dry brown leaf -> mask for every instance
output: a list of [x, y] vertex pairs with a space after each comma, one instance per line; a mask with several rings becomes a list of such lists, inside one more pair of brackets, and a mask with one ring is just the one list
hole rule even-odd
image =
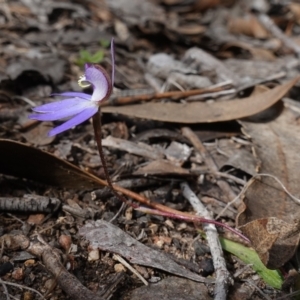
[[231, 33], [236, 34], [242, 34], [257, 38], [264, 39], [268, 37], [268, 32], [264, 27], [257, 19], [254, 15], [248, 15], [243, 18], [233, 18], [229, 20], [228, 25], [228, 29]]
[[256, 114], [268, 108], [281, 99], [288, 91], [299, 79], [298, 77], [282, 85], [276, 87], [263, 93], [252, 96], [242, 99], [236, 99], [228, 101], [208, 103], [199, 102], [187, 103], [147, 103], [123, 106], [109, 106], [101, 108], [103, 113], [119, 113], [129, 116], [168, 122], [174, 122], [190, 124], [195, 123], [204, 123], [226, 121], [239, 119]]
[[33, 128], [31, 128], [25, 132], [22, 132], [22, 136], [26, 139], [26, 141], [37, 146], [41, 146], [51, 144], [55, 138], [55, 136], [50, 137], [46, 134], [49, 132], [49, 127], [50, 129], [53, 125], [53, 124], [49, 122], [42, 122], [38, 124]]
[[235, 149], [235, 151], [231, 154], [226, 162], [220, 166], [220, 169], [224, 167], [233, 167], [249, 174], [253, 176], [257, 173], [258, 160], [255, 158], [249, 150], [244, 148], [239, 148], [241, 149]]
[[263, 263], [270, 269], [277, 269], [286, 263], [294, 254], [299, 242], [299, 223], [289, 224], [277, 218], [269, 217], [270, 218], [258, 219], [250, 222], [240, 228], [245, 235], [249, 237]]
[[[267, 123], [252, 123], [243, 121], [241, 123], [245, 131], [253, 140], [258, 158], [261, 160], [261, 168], [260, 173], [266, 173], [277, 177], [291, 194], [299, 197], [300, 193], [299, 179], [300, 177], [299, 152], [300, 147], [299, 129], [296, 118], [291, 111], [285, 109], [277, 119]], [[293, 228], [294, 225], [293, 220], [299, 219], [300, 207], [289, 195], [287, 195], [277, 181], [270, 177], [263, 177], [259, 180], [255, 180], [253, 184], [246, 191], [243, 210], [238, 216], [237, 221], [239, 225], [244, 225], [243, 228], [259, 253], [255, 240], [263, 240], [266, 238], [263, 230], [260, 234], [247, 228], [247, 226], [252, 226], [251, 222], [259, 219], [263, 219], [269, 222], [270, 218], [274, 218], [278, 219], [278, 223], [283, 222], [289, 224], [281, 228], [289, 226]], [[294, 244], [292, 248], [289, 244], [289, 252], [278, 238], [283, 233], [276, 233], [274, 242], [270, 242], [270, 248], [268, 249], [270, 257], [274, 257], [273, 251], [277, 252], [279, 247], [285, 248], [285, 260], [267, 261], [267, 267], [278, 267], [288, 260], [294, 253], [299, 241], [299, 233], [293, 238]]]
[[4, 174], [28, 179], [48, 185], [77, 189], [97, 187], [105, 187], [105, 182], [99, 178], [89, 173], [84, 171], [72, 164], [53, 155], [22, 143], [4, 139], [0, 139], [0, 173]]

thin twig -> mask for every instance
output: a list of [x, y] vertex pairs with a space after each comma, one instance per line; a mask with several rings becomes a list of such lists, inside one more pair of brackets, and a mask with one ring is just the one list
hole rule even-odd
[[274, 179], [282, 188], [286, 194], [292, 198], [297, 204], [300, 204], [300, 199], [291, 194], [280, 180], [275, 176], [270, 174], [264, 173], [259, 173], [254, 176], [251, 178], [255, 179], [262, 176], [266, 177], [270, 177]]
[[216, 218], [217, 219], [232, 205], [241, 198], [244, 193], [245, 195], [245, 193], [252, 183], [260, 177], [269, 177], [274, 179], [281, 187], [285, 193], [289, 196], [298, 204], [300, 204], [300, 199], [291, 194], [280, 180], [275, 176], [270, 174], [264, 173], [258, 173], [251, 178], [243, 188], [241, 192], [237, 195], [235, 199], [228, 203], [227, 204], [224, 208], [218, 215]]
[[215, 99], [219, 97], [222, 97], [230, 95], [232, 98], [237, 92], [237, 90], [235, 89], [228, 89], [230, 90], [225, 90], [214, 92], [203, 94], [193, 96], [189, 97], [188, 96], [185, 100], [188, 102], [198, 101], [208, 99]]
[[126, 205], [123, 201], [122, 204], [118, 211], [109, 221], [109, 223], [111, 223], [116, 219], [117, 219], [120, 214], [121, 214], [123, 210]]
[[4, 280], [0, 278], [0, 283], [3, 284], [12, 286], [17, 287], [21, 289], [26, 289], [35, 293], [39, 295], [42, 299], [46, 300], [42, 294], [36, 290], [32, 288], [22, 285], [15, 283], [4, 281]]
[[[200, 154], [205, 162], [206, 165], [210, 171], [210, 172], [214, 173], [219, 172], [218, 168], [213, 159], [200, 140], [196, 134], [188, 127], [183, 127], [182, 130], [182, 134], [187, 138], [188, 138], [194, 147]], [[232, 201], [231, 200], [236, 198], [236, 194], [233, 191], [230, 186], [226, 181], [222, 180], [217, 180], [217, 184], [222, 191], [226, 197], [228, 202]]]
[[161, 92], [156, 92], [144, 94], [134, 95], [122, 97], [123, 96], [117, 97], [112, 97], [109, 101], [103, 102], [101, 106], [116, 105], [123, 105], [143, 101], [148, 101], [156, 99], [160, 99], [167, 98], [175, 100], [186, 98], [192, 96], [198, 95], [215, 92], [219, 92], [224, 90], [226, 86], [232, 85], [232, 81], [226, 81], [226, 82], [213, 86], [206, 88], [200, 89], [196, 89], [184, 91], [171, 91], [160, 93]]
[[231, 180], [241, 185], [244, 185], [248, 182], [235, 176], [224, 172], [215, 172], [212, 174], [220, 177], [223, 177]]
[[233, 200], [226, 204], [226, 205], [222, 210], [216, 217], [216, 219], [220, 218], [228, 208], [234, 204], [234, 203], [238, 201], [241, 202], [241, 198], [242, 196], [253, 182], [254, 180], [252, 177], [243, 188], [240, 192]]
[[75, 276], [67, 271], [62, 262], [62, 253], [57, 249], [52, 247], [44, 241], [40, 235], [37, 235], [37, 240], [30, 241], [28, 248], [24, 249], [31, 254], [39, 257], [46, 268], [53, 275], [57, 282], [60, 286], [71, 299], [77, 300], [81, 299], [92, 300], [103, 300], [103, 298], [95, 293], [86, 288]]
[[4, 290], [4, 294], [6, 295], [6, 299], [9, 300], [10, 300], [10, 296], [7, 288], [5, 283], [0, 279], [0, 283], [1, 283]]
[[300, 46], [289, 37], [283, 32], [281, 30], [273, 21], [268, 15], [262, 13], [258, 13], [260, 14], [257, 14], [258, 19], [263, 26], [274, 36], [280, 40], [286, 47], [294, 51], [299, 58], [300, 56]]
[[248, 83], [243, 84], [238, 87], [237, 88], [237, 92], [240, 92], [244, 90], [255, 86], [258, 85], [272, 81], [280, 79], [284, 77], [286, 77], [286, 72], [280, 71], [280, 72], [273, 74], [267, 77], [265, 77], [262, 79], [256, 79]]
[[234, 274], [233, 277], [236, 279], [237, 278], [244, 273], [246, 273], [246, 270], [248, 273], [250, 269], [252, 272], [253, 266], [253, 264], [248, 264], [242, 267], [242, 268], [237, 270]]
[[13, 100], [21, 100], [28, 104], [32, 107], [35, 107], [36, 105], [36, 103], [28, 98], [27, 98], [23, 96], [19, 96], [17, 95], [13, 97]]
[[[286, 295], [284, 295], [280, 297], [276, 298], [276, 300], [284, 300], [291, 299], [292, 295], [294, 297], [300, 294], [300, 290], [298, 290], [293, 292], [292, 292]], [[296, 299], [295, 297], [294, 299]]]
[[117, 254], [113, 254], [113, 259], [114, 259], [118, 261], [128, 269], [134, 274], [147, 286], [148, 286], [148, 283], [137, 270], [133, 268], [130, 264], [119, 255]]
[[224, 172], [211, 172], [210, 170], [200, 169], [194, 169], [190, 171], [192, 174], [199, 175], [206, 174], [215, 176], [216, 178], [221, 177], [229, 179], [243, 186], [248, 182], [244, 180], [228, 173]]
[[258, 292], [260, 294], [267, 300], [272, 300], [269, 296], [264, 293], [252, 280], [248, 279], [247, 280], [243, 280], [251, 286], [255, 288]]
[[[210, 248], [215, 270], [216, 278], [214, 293], [214, 300], [224, 300], [227, 298], [227, 294], [229, 286], [233, 284], [232, 278], [226, 267], [226, 262], [224, 258], [222, 248], [219, 240], [218, 235], [216, 228], [214, 224], [203, 224], [203, 228], [206, 234], [208, 243]], [[205, 207], [194, 193], [186, 182], [181, 183], [181, 187], [183, 195], [191, 204], [196, 212], [196, 214], [204, 217], [207, 219], [212, 219], [209, 212], [207, 211]]]

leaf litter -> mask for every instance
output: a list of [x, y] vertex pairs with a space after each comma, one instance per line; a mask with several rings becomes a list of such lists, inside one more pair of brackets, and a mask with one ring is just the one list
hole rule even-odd
[[[300, 236], [296, 222], [298, 219], [299, 209], [299, 201], [297, 202], [286, 193], [274, 178], [263, 176], [260, 180], [256, 179], [246, 191], [244, 200], [245, 208], [243, 212], [238, 216], [238, 221], [242, 228], [248, 232], [247, 226], [258, 226], [258, 231], [254, 229], [250, 230], [257, 241], [254, 245], [261, 254], [265, 257], [263, 260], [267, 266], [274, 268], [278, 268], [291, 258], [295, 252], [299, 242]], [[242, 125], [246, 133], [251, 136], [255, 146], [257, 155], [261, 161], [260, 173], [271, 174], [281, 181], [284, 186], [291, 194], [296, 196], [300, 194], [299, 187], [297, 183], [298, 177], [298, 165], [297, 153], [300, 142], [294, 134], [298, 126], [296, 117], [289, 109], [284, 109], [279, 117], [266, 123], [260, 123], [241, 121]], [[265, 230], [259, 229], [263, 222], [275, 228]], [[266, 244], [263, 246], [264, 242], [261, 242], [265, 239]], [[257, 233], [260, 232], [262, 236]]]
[[[283, 283], [279, 272], [265, 269], [252, 254], [247, 259], [227, 246], [226, 263], [235, 283], [228, 296], [246, 299], [260, 299], [265, 295], [274, 298], [287, 295], [297, 278], [297, 259], [292, 259], [299, 242], [297, 217], [298, 205], [295, 200], [299, 196], [297, 158], [299, 51], [296, 41], [299, 15], [296, 3], [275, 5], [266, 1], [245, 4], [240, 1], [221, 6], [219, 1], [140, 1], [58, 2], [32, 2], [15, 0], [4, 3], [1, 9], [0, 108], [0, 185], [1, 197], [15, 209], [0, 212], [0, 230], [12, 241], [15, 230], [24, 238], [34, 238], [37, 230], [40, 235], [37, 245], [48, 251], [43, 254], [45, 269], [39, 268], [40, 252], [27, 260], [17, 260], [21, 240], [11, 250], [7, 243], [1, 251], [0, 270], [4, 277], [0, 289], [15, 297], [25, 297], [26, 291], [8, 284], [13, 283], [34, 288], [44, 295], [57, 299], [80, 297], [73, 287], [79, 287], [92, 298], [135, 299], [142, 293], [147, 298], [159, 297], [184, 299], [185, 291], [189, 289], [189, 299], [202, 299], [211, 299], [211, 288], [204, 283], [197, 283], [169, 274], [218, 282], [212, 287], [217, 298], [220, 279], [218, 271], [213, 269], [211, 254], [205, 240], [197, 235], [198, 224], [147, 214], [122, 205], [107, 191], [103, 167], [98, 157], [89, 121], [55, 138], [47, 138], [46, 132], [58, 124], [38, 124], [27, 119], [29, 108], [50, 102], [50, 94], [70, 90], [81, 93], [76, 81], [83, 72], [79, 65], [99, 61], [110, 72], [107, 45], [113, 35], [116, 41], [116, 69], [114, 96], [102, 107], [103, 121], [104, 151], [110, 173], [120, 192], [133, 197], [185, 213], [192, 213], [191, 207], [179, 188], [181, 183], [187, 180], [195, 193], [214, 217], [242, 191], [244, 198], [226, 211], [219, 220], [233, 227], [238, 226], [251, 241], [263, 264], [271, 268], [280, 268], [286, 275]], [[89, 242], [76, 234], [88, 226], [89, 219], [97, 219], [114, 228], [110, 247], [103, 246], [104, 238], [97, 240], [97, 249], [91, 249]], [[56, 210], [34, 213], [30, 206], [22, 207], [28, 203], [31, 199], [58, 200], [63, 204]], [[113, 260], [113, 253], [120, 253], [151, 284], [143, 288], [137, 277]], [[116, 231], [143, 249], [137, 253], [125, 245], [114, 244]], [[180, 132], [184, 123], [202, 141], [202, 147], [198, 147]], [[71, 267], [67, 270], [52, 254], [60, 252]], [[70, 281], [64, 281], [53, 265], [58, 265]], [[249, 270], [245, 265], [251, 263], [264, 282]], [[14, 263], [12, 272], [4, 271], [8, 259]], [[225, 229], [224, 236], [236, 240]], [[222, 291], [220, 299], [226, 299], [227, 293]], [[147, 253], [149, 262], [143, 267]], [[253, 251], [247, 246], [242, 252]], [[228, 252], [237, 256], [233, 261]], [[162, 264], [154, 264], [159, 257]], [[255, 286], [243, 282], [245, 278]], [[269, 175], [259, 177], [259, 172]], [[65, 245], [66, 235], [69, 247]]]

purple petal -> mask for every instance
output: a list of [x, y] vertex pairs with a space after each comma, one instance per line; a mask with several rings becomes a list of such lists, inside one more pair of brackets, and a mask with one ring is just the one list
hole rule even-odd
[[110, 48], [111, 54], [111, 65], [112, 69], [111, 80], [111, 84], [113, 88], [114, 84], [115, 70], [115, 53], [114, 38], [112, 38], [111, 41], [111, 50]]
[[86, 64], [85, 69], [85, 76], [86, 80], [92, 84], [94, 89], [92, 96], [91, 101], [100, 101], [107, 97], [110, 92], [111, 89], [109, 76], [103, 68], [99, 66], [89, 65], [91, 64]]
[[81, 100], [81, 102], [74, 106], [69, 107], [65, 107], [64, 109], [58, 111], [46, 113], [38, 114], [33, 114], [28, 117], [32, 119], [43, 121], [53, 121], [61, 119], [70, 117], [80, 113], [84, 110], [91, 107], [97, 109], [98, 107], [96, 103], [91, 101]]
[[84, 110], [75, 116], [71, 119], [59, 126], [51, 130], [48, 134], [48, 136], [52, 136], [56, 135], [73, 127], [87, 120], [94, 115], [98, 111], [98, 107], [96, 106], [92, 106], [94, 107], [90, 107]]
[[55, 96], [72, 97], [77, 97], [82, 98], [87, 100], [91, 100], [91, 95], [81, 92], [65, 92], [63, 93], [55, 93], [51, 95]]
[[85, 65], [85, 73], [89, 68], [93, 67], [93, 64], [89, 63], [85, 63], [84, 67]]
[[31, 109], [35, 112], [44, 113], [49, 113], [61, 110], [68, 109], [68, 108], [79, 104], [87, 100], [85, 100], [78, 98], [69, 98], [71, 99], [66, 99], [59, 101], [54, 102], [35, 107]]

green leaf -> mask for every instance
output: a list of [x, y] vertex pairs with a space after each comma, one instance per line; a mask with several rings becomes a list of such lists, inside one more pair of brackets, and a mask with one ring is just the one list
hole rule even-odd
[[104, 39], [102, 39], [98, 42], [100, 42], [101, 47], [105, 48], [109, 48], [108, 47], [110, 44], [110, 40]]
[[103, 60], [104, 54], [105, 53], [101, 50], [97, 51], [95, 54], [91, 54], [89, 51], [85, 50], [80, 50], [79, 54], [79, 58], [76, 60], [76, 64], [81, 67], [86, 63], [99, 63]]
[[90, 51], [89, 53], [87, 50], [80, 50], [79, 54], [81, 59], [84, 60], [89, 60], [91, 57]]
[[91, 58], [92, 61], [89, 62], [93, 63], [99, 63], [103, 60], [104, 54], [104, 52], [100, 50], [96, 52]]
[[267, 269], [265, 265], [261, 261], [257, 253], [253, 250], [240, 244], [226, 239], [221, 237], [219, 237], [220, 242], [223, 249], [228, 252], [236, 256], [240, 259], [246, 264], [251, 264], [253, 268], [257, 273], [266, 283], [272, 287], [280, 290], [283, 283], [283, 279], [281, 273], [277, 270], [273, 270]]

